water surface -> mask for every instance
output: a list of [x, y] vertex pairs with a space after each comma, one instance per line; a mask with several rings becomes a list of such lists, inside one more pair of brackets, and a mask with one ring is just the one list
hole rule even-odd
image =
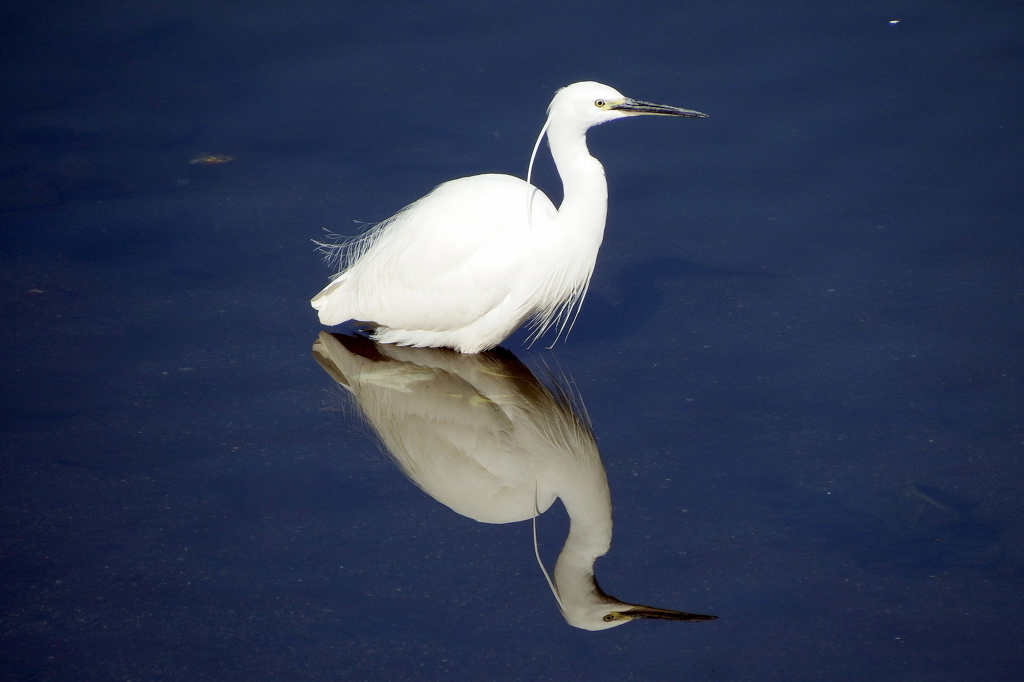
[[[1021, 589], [1024, 576], [1022, 369], [1021, 104], [1024, 12], [1005, 3], [594, 3], [298, 3], [60, 4], [4, 10], [0, 161], [0, 244], [2, 506], [0, 668], [9, 680], [459, 679], [1012, 680], [1024, 662]], [[309, 240], [381, 220], [447, 178], [493, 171], [522, 174], [554, 89], [583, 78], [600, 80], [634, 97], [705, 111], [708, 120], [635, 119], [592, 130], [591, 149], [606, 165], [611, 194], [608, 230], [589, 297], [569, 338], [548, 351], [515, 335], [505, 346], [536, 372], [568, 376], [586, 407], [607, 473], [616, 529], [610, 553], [596, 564], [601, 584], [619, 598], [720, 617], [705, 623], [637, 622], [599, 634], [574, 629], [560, 616], [533, 556], [530, 523], [488, 525], [460, 516], [417, 489], [380, 450], [309, 353], [320, 329], [307, 302], [329, 276]], [[568, 526], [557, 504], [539, 524], [542, 555], [553, 562]], [[561, 192], [552, 167], [541, 165], [538, 181], [555, 198]], [[231, 161], [189, 163], [211, 154]]]

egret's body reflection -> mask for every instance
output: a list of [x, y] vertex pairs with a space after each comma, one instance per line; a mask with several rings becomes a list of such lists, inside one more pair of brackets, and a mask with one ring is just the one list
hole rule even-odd
[[605, 471], [591, 431], [565, 396], [553, 396], [514, 355], [502, 350], [471, 356], [441, 349], [422, 349], [375, 344], [365, 338], [321, 333], [312, 350], [319, 364], [353, 395], [367, 419], [407, 476], [431, 496], [463, 516], [487, 523], [506, 523], [531, 519], [561, 497], [570, 519], [570, 531], [555, 566], [552, 587], [564, 617], [571, 625], [590, 630], [606, 629], [636, 618], [703, 620], [715, 618], [628, 604], [604, 594], [594, 579], [593, 562], [609, 550], [612, 532], [612, 509]]

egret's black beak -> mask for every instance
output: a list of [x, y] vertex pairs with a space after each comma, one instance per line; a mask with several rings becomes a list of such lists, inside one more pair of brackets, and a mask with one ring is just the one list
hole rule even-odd
[[632, 619], [636, 618], [669, 620], [680, 621], [701, 621], [717, 619], [717, 616], [711, 615], [703, 615], [680, 612], [644, 606], [637, 606], [630, 609], [619, 612], [623, 617]]
[[621, 101], [610, 105], [610, 109], [622, 111], [628, 114], [635, 115], [654, 115], [677, 116], [697, 118], [706, 118], [709, 116], [701, 112], [665, 105], [657, 104], [625, 98]]

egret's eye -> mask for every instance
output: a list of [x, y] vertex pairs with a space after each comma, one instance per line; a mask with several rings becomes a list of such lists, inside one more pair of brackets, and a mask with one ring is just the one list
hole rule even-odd
[[610, 614], [608, 614], [603, 617], [604, 622], [611, 622], [615, 619], [614, 615]]
[[605, 100], [599, 99], [595, 101], [595, 106], [599, 108], [603, 108], [607, 105], [606, 104]]

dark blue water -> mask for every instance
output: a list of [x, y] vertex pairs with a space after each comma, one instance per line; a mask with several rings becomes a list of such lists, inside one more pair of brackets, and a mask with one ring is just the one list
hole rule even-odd
[[[198, 3], [21, 3], [0, 13], [0, 374], [0, 543], [0, 679], [7, 680], [678, 680], [1016, 680], [1024, 661], [1024, 235], [1024, 38], [1024, 10], [1010, 2]], [[623, 599], [720, 617], [704, 623], [638, 622], [598, 634], [572, 629], [562, 619], [534, 560], [529, 524], [485, 525], [457, 515], [415, 488], [378, 449], [309, 352], [320, 328], [307, 300], [328, 280], [310, 239], [382, 219], [448, 178], [493, 171], [522, 175], [554, 89], [584, 78], [608, 83], [630, 96], [705, 111], [709, 120], [635, 119], [593, 129], [590, 149], [606, 165], [611, 195], [608, 231], [590, 293], [573, 333], [551, 351], [522, 348], [523, 333], [504, 344], [538, 372], [549, 366], [572, 378], [594, 424], [615, 506], [615, 542], [597, 566], [602, 588]], [[565, 537], [565, 515], [557, 505], [539, 523], [544, 555], [550, 560]], [[557, 197], [557, 175], [545, 164], [538, 181]], [[234, 158], [224, 163], [189, 163], [205, 154]]]

